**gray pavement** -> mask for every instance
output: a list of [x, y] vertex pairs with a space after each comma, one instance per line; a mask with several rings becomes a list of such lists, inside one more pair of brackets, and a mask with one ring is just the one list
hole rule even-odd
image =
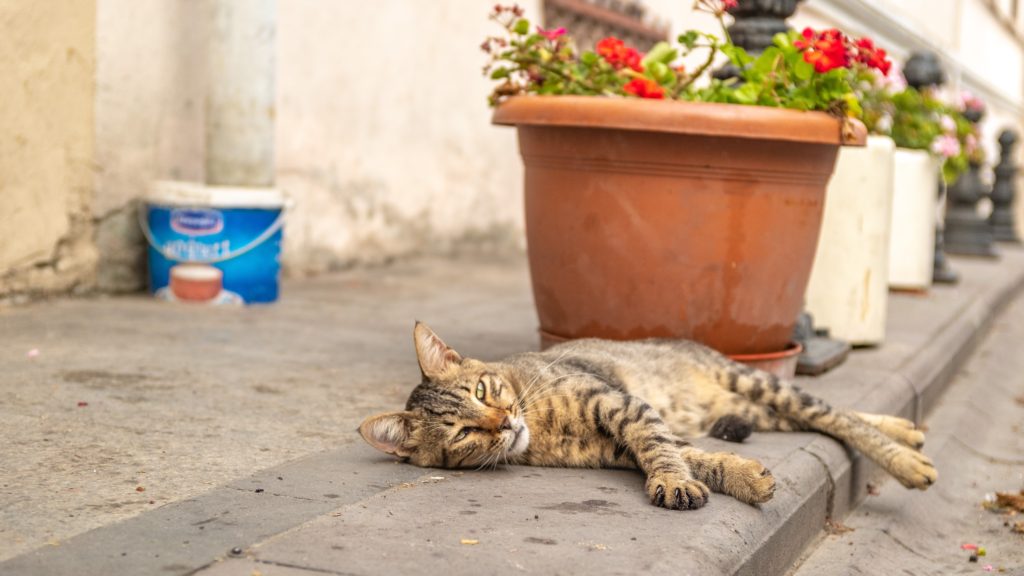
[[[997, 573], [1024, 575], [1024, 535], [1012, 533], [1003, 523], [1022, 519], [1005, 517], [981, 508], [987, 494], [1024, 491], [1024, 345], [1024, 299], [1018, 298], [994, 325], [992, 330], [943, 396], [929, 420], [928, 450], [941, 474], [941, 481], [925, 494], [911, 499], [898, 490], [886, 489], [877, 497], [868, 497], [844, 522], [852, 532], [827, 536], [792, 576], [845, 575], [884, 576], [895, 574], [942, 575], [983, 573], [988, 565]], [[960, 548], [964, 543], [986, 547], [987, 555], [970, 564], [969, 553]]]
[[[776, 499], [757, 509], [718, 495], [700, 512], [675, 513], [650, 507], [641, 495], [642, 478], [631, 472], [511, 468], [490, 472], [429, 471], [395, 463], [364, 446], [353, 429], [365, 415], [401, 405], [418, 374], [411, 346], [412, 319], [424, 320], [466, 355], [492, 359], [537, 346], [537, 336], [524, 261], [466, 259], [421, 260], [287, 284], [282, 302], [262, 309], [226, 310], [172, 306], [142, 297], [56, 301], [0, 311], [0, 435], [0, 574], [187, 574], [432, 573], [473, 574], [485, 566], [501, 572], [578, 573], [783, 574], [821, 532], [826, 516], [842, 517], [878, 472], [832, 440], [813, 434], [759, 434], [740, 446], [703, 439], [700, 444], [762, 458], [780, 481]], [[954, 260], [966, 279], [961, 286], [934, 290], [926, 296], [892, 295], [887, 345], [854, 353], [844, 367], [802, 385], [841, 405], [912, 416], [927, 412], [995, 315], [1024, 282], [1024, 251], [1007, 250], [1002, 263]], [[884, 489], [910, 501], [921, 496], [894, 486]]]

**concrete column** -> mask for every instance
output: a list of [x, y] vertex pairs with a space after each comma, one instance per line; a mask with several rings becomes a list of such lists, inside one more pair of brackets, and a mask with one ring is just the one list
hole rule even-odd
[[272, 186], [274, 181], [275, 72], [276, 0], [210, 0], [211, 16], [206, 107], [206, 179], [208, 184], [230, 186]]

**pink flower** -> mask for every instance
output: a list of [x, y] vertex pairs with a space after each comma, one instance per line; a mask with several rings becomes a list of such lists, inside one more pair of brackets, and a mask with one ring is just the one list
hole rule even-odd
[[695, 9], [713, 14], [719, 16], [738, 7], [738, 0], [698, 0], [694, 7]]
[[961, 151], [961, 147], [959, 142], [955, 136], [946, 134], [936, 137], [931, 146], [932, 152], [944, 158], [949, 158], [959, 155]]
[[552, 42], [558, 41], [557, 39], [566, 34], [566, 29], [563, 27], [551, 30], [546, 30], [539, 26], [537, 26], [537, 33], [543, 36]]
[[985, 111], [985, 104], [983, 100], [974, 95], [971, 92], [965, 91], [961, 93], [961, 109], [966, 110]]
[[957, 129], [957, 125], [955, 121], [951, 116], [947, 115], [943, 115], [940, 119], [940, 125], [943, 131], [947, 133], [955, 133]]
[[902, 72], [900, 65], [896, 62], [892, 62], [892, 65], [888, 74], [882, 75], [880, 70], [876, 72], [881, 76], [880, 85], [890, 94], [900, 93], [907, 89], [908, 86]]
[[977, 137], [973, 134], [968, 134], [965, 138], [964, 146], [966, 154], [973, 155], [978, 149], [978, 141]]

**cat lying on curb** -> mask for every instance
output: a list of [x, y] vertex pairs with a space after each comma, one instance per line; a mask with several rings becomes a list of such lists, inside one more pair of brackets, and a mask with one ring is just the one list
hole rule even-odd
[[423, 467], [458, 468], [493, 466], [504, 463], [559, 467], [590, 467], [639, 468], [646, 476], [646, 491], [653, 505], [674, 509], [697, 509], [705, 504], [711, 491], [725, 493], [752, 505], [772, 499], [776, 481], [762, 463], [730, 453], [704, 452], [685, 439], [705, 434], [739, 443], [753, 431], [819, 431], [844, 441], [880, 465], [908, 488], [926, 489], [938, 478], [930, 460], [919, 452], [925, 437], [910, 420], [836, 409], [773, 375], [741, 365], [698, 343], [673, 340], [619, 342], [588, 339], [567, 342], [538, 353], [529, 351], [492, 364], [462, 357], [421, 322], [414, 329], [415, 347], [423, 378], [409, 398], [405, 410], [368, 417], [358, 431], [374, 447]]

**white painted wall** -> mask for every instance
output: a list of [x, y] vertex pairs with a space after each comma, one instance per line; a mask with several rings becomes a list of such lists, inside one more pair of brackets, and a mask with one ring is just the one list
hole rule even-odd
[[[286, 260], [291, 270], [312, 271], [417, 252], [447, 250], [456, 245], [522, 245], [521, 168], [513, 129], [492, 127], [486, 99], [493, 83], [480, 74], [486, 56], [477, 48], [485, 37], [500, 30], [485, 18], [493, 3], [452, 0], [413, 2], [400, 0], [321, 2], [314, 0], [295, 0], [279, 4], [278, 126], [277, 139], [278, 184], [296, 198], [296, 208], [287, 225]], [[523, 3], [534, 20], [539, 12], [538, 0]]]

